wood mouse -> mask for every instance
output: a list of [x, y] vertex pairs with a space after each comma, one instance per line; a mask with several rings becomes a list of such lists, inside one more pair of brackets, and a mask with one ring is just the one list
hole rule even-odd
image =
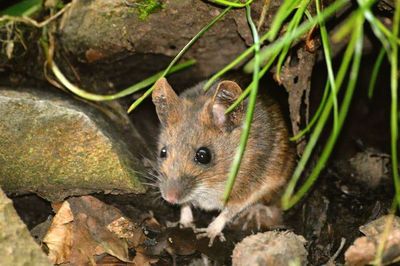
[[180, 225], [187, 226], [193, 226], [193, 216], [191, 210], [191, 206], [206, 210], [219, 210], [220, 214], [216, 218], [208, 227], [194, 230], [201, 236], [209, 236], [211, 246], [216, 236], [224, 241], [222, 231], [227, 223], [232, 221], [239, 214], [258, 203], [263, 203], [272, 208], [279, 209], [280, 195], [293, 171], [295, 159], [295, 154], [289, 142], [289, 135], [287, 127], [278, 105], [270, 99], [258, 97], [247, 146], [232, 192], [228, 201], [225, 206], [222, 198], [228, 174], [239, 143], [243, 123], [247, 107], [247, 100], [243, 102], [230, 113], [225, 114], [226, 109], [241, 95], [242, 90], [238, 84], [232, 81], [222, 81], [205, 92], [202, 83], [185, 91], [178, 97], [165, 78], [161, 78], [155, 84], [152, 96], [161, 125], [161, 130], [158, 141], [159, 153], [157, 170], [159, 176], [157, 182], [162, 196], [168, 203], [181, 205]]

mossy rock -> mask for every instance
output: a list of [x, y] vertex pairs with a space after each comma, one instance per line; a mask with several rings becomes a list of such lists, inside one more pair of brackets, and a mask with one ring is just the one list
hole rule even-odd
[[85, 194], [97, 192], [122, 193], [140, 193], [145, 191], [138, 179], [137, 173], [142, 171], [140, 167], [140, 162], [134, 154], [144, 153], [143, 141], [137, 136], [131, 139], [128, 144], [114, 124], [105, 118], [99, 111], [87, 105], [77, 103], [49, 93], [39, 93], [31, 91], [4, 90], [0, 90], [0, 186], [8, 193], [22, 194], [33, 192], [52, 201], [61, 200], [68, 196]]

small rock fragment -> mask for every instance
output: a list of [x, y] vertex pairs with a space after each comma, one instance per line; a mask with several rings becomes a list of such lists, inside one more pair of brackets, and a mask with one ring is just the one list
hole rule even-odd
[[294, 262], [301, 263], [297, 265], [307, 265], [307, 257], [308, 253], [304, 246], [307, 241], [301, 236], [297, 235], [290, 231], [268, 231], [270, 232], [260, 233], [247, 237], [242, 241], [236, 245], [232, 255], [232, 264], [237, 266], [244, 265], [265, 265], [286, 266]]

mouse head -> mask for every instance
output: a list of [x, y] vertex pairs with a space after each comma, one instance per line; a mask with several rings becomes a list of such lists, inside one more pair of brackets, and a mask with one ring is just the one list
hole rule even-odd
[[236, 148], [239, 142], [241, 127], [244, 111], [243, 103], [239, 105], [232, 113], [224, 114], [227, 109], [240, 95], [242, 91], [238, 84], [232, 81], [222, 81], [217, 86], [206, 93], [200, 87], [190, 96], [178, 97], [165, 78], [161, 78], [155, 85], [152, 97], [162, 127], [159, 139], [159, 150], [158, 169], [161, 176], [159, 185], [161, 193], [164, 199], [171, 203], [181, 204], [186, 202], [213, 201], [219, 201]]

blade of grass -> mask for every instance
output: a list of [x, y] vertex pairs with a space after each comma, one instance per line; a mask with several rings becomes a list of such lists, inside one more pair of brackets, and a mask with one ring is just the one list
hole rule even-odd
[[[300, 28], [301, 32], [297, 32], [293, 36], [289, 36], [286, 34], [280, 38], [272, 44], [265, 47], [264, 51], [268, 51], [268, 50], [273, 48], [273, 51], [269, 52], [267, 56], [264, 59], [261, 64], [265, 65], [268, 60], [268, 57], [271, 57], [275, 54], [279, 53], [282, 48], [287, 42], [291, 42], [299, 36], [300, 36], [306, 32], [318, 22], [327, 18], [334, 14], [337, 10], [343, 7], [347, 2], [347, 0], [338, 0], [332, 4], [322, 12], [320, 17], [312, 19], [307, 23], [303, 23]], [[235, 59], [215, 74], [208, 80], [204, 86], [204, 90], [209, 89], [220, 77], [233, 68], [245, 60], [254, 50], [254, 45], [252, 45]], [[252, 69], [254, 62], [250, 61], [244, 68], [245, 73], [252, 73], [254, 69]], [[260, 38], [260, 43], [262, 43], [266, 40], [270, 38], [271, 30], [270, 30]]]
[[[390, 40], [392, 50], [390, 55], [391, 71], [391, 120], [390, 124], [391, 130], [391, 149], [392, 165], [393, 177], [395, 186], [396, 198], [399, 206], [400, 204], [400, 183], [399, 176], [397, 147], [398, 139], [398, 99], [397, 95], [398, 91], [398, 80], [399, 76], [398, 63], [398, 46], [394, 38]], [[393, 22], [393, 28], [392, 30], [393, 34], [396, 38], [399, 36], [400, 12], [400, 0], [396, 0], [396, 7]]]
[[283, 23], [287, 18], [294, 10], [300, 1], [301, 0], [285, 0], [282, 5], [278, 10], [271, 25], [271, 27], [269, 31], [270, 35], [268, 39], [270, 41], [274, 40], [277, 36], [281, 28]]
[[0, 15], [18, 16], [22, 17], [23, 16], [30, 16], [42, 8], [42, 0], [23, 0], [7, 8], [0, 11]]
[[[310, 0], [302, 0], [293, 18], [289, 23], [287, 30], [287, 32], [291, 32], [297, 28], [300, 22], [304, 15], [305, 11], [307, 7], [310, 2]], [[291, 47], [293, 42], [290, 42], [283, 47], [281, 52], [279, 58], [278, 58], [276, 75], [278, 80], [280, 80], [280, 75], [282, 67], [283, 64]]]
[[[264, 49], [260, 50], [260, 56], [261, 64], [264, 65], [267, 60], [275, 53], [280, 51], [284, 46], [303, 35], [310, 29], [318, 23], [325, 20], [331, 16], [335, 14], [335, 12], [345, 6], [349, 2], [346, 0], [337, 0], [321, 12], [320, 15], [317, 15], [310, 20], [303, 23], [293, 32], [288, 32], [276, 41]], [[247, 74], [253, 72], [254, 64], [254, 59], [245, 65], [244, 70]]]
[[255, 47], [254, 52], [255, 60], [255, 64], [257, 64], [254, 69], [253, 76], [253, 84], [246, 113], [246, 117], [243, 126], [241, 134], [239, 147], [238, 147], [234, 157], [228, 177], [224, 193], [223, 198], [225, 205], [228, 200], [231, 192], [238, 172], [240, 167], [241, 162], [247, 143], [249, 135], [254, 112], [256, 101], [258, 89], [259, 59], [260, 41], [256, 27], [253, 22], [251, 16], [251, 10], [250, 6], [246, 6], [246, 16], [252, 32]]
[[[227, 65], [215, 74], [208, 80], [204, 86], [204, 90], [208, 90], [220, 77], [243, 61], [250, 55], [254, 52], [255, 47], [253, 44], [251, 47], [247, 49], [241, 54]], [[260, 44], [264, 42], [264, 41], [268, 38], [269, 34], [268, 32], [260, 38]]]
[[343, 40], [346, 36], [351, 35], [354, 29], [354, 25], [356, 22], [361, 12], [359, 11], [361, 10], [356, 10], [347, 17], [344, 22], [340, 25], [339, 29], [334, 32], [332, 36], [332, 39], [333, 43], [337, 43]]
[[382, 47], [378, 55], [375, 63], [373, 69], [371, 76], [368, 89], [368, 95], [369, 99], [372, 99], [376, 82], [378, 74], [386, 52], [384, 47]]
[[[282, 207], [286, 209], [290, 208], [290, 201], [296, 185], [307, 163], [323, 129], [329, 117], [332, 107], [333, 103], [330, 96], [326, 106], [324, 107], [320, 117], [311, 135], [310, 139], [305, 148], [303, 154], [283, 195], [282, 200]], [[335, 84], [336, 82], [337, 94], [339, 91], [342, 83], [347, 73], [348, 68], [354, 51], [357, 39], [356, 32], [353, 31], [351, 38], [344, 54], [342, 63], [337, 74]]]
[[[233, 8], [231, 7], [227, 7], [226, 9], [217, 16], [198, 32], [182, 49], [175, 57], [168, 66], [160, 77], [160, 78], [165, 76], [170, 70], [173, 66], [183, 55], [202, 35], [206, 32], [218, 21], [228, 12]], [[149, 89], [139, 98], [130, 106], [127, 112], [129, 113], [135, 109], [139, 104], [151, 94], [154, 88], [154, 85]]]
[[[54, 61], [53, 60], [50, 67], [52, 71], [60, 83], [64, 85], [70, 91], [82, 98], [93, 101], [108, 101], [113, 100], [124, 97], [128, 95], [132, 94], [149, 86], [158, 80], [164, 73], [164, 71], [159, 72], [127, 88], [117, 93], [109, 95], [102, 95], [91, 93], [81, 89], [70, 82], [62, 73]], [[197, 62], [194, 60], [190, 60], [183, 63], [177, 65], [171, 68], [168, 74], [171, 74], [191, 66]]]
[[[341, 129], [345, 120], [352, 98], [355, 89], [358, 76], [361, 59], [362, 55], [363, 39], [363, 29], [364, 17], [360, 16], [355, 29], [354, 33], [356, 41], [352, 66], [350, 72], [349, 80], [341, 108], [340, 108], [338, 124], [338, 132], [331, 132], [327, 142], [316, 165], [307, 179], [303, 185], [299, 188], [298, 192], [291, 196], [287, 197], [287, 193], [285, 199], [283, 201], [283, 208], [286, 210], [292, 207], [301, 199], [314, 183], [319, 175], [321, 171], [324, 167], [332, 151], [338, 137], [340, 129]], [[331, 101], [328, 103], [332, 103]]]
[[[243, 92], [235, 101], [226, 111], [225, 114], [229, 113], [235, 109], [250, 93], [252, 90], [252, 89], [255, 82], [254, 79], [250, 84]], [[277, 55], [277, 53], [274, 58], [271, 58], [271, 59], [266, 66], [265, 65], [258, 75], [258, 79], [257, 81], [261, 79], [271, 67]]]
[[229, 7], [240, 8], [242, 8], [248, 5], [250, 5], [253, 1], [254, 0], [250, 0], [245, 3], [231, 2], [233, 1], [223, 0], [211, 0], [211, 2], [222, 5]]
[[[330, 48], [328, 33], [323, 20], [319, 23], [322, 42], [322, 46], [324, 51], [324, 55], [328, 74], [328, 79], [330, 84], [332, 101], [333, 103], [333, 131], [337, 133], [338, 127], [338, 103], [337, 103], [335, 79], [333, 71], [332, 63], [331, 58], [331, 46]], [[320, 0], [315, 0], [316, 6], [317, 14], [320, 15]]]
[[390, 31], [380, 20], [375, 17], [374, 16], [374, 21], [372, 23], [376, 25], [388, 39], [393, 39], [398, 43], [396, 44], [400, 45], [400, 38], [395, 37]]
[[357, 0], [358, 4], [360, 5], [360, 9], [363, 13], [365, 18], [369, 23], [373, 32], [374, 32], [375, 36], [380, 40], [382, 44], [385, 49], [389, 49], [390, 45], [388, 41], [385, 37], [384, 34], [379, 27], [376, 22], [377, 20], [373, 14], [371, 10], [371, 6], [377, 1], [375, 0], [366, 1], [364, 0]]

